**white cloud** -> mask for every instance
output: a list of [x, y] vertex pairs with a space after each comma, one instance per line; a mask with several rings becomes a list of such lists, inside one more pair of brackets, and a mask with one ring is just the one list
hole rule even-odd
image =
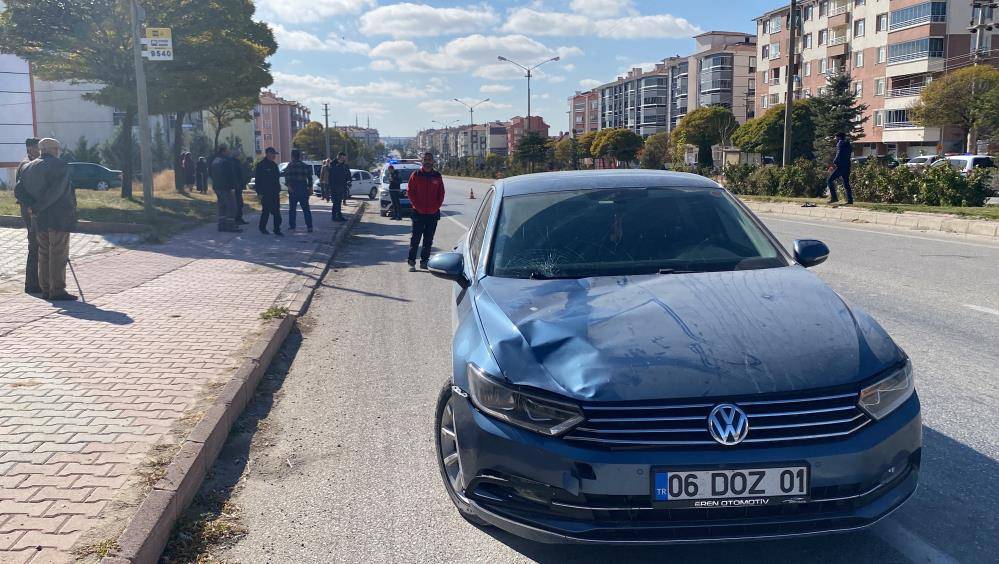
[[570, 3], [570, 9], [575, 12], [588, 15], [595, 17], [603, 17], [603, 18], [616, 16], [623, 12], [634, 12], [634, 6], [632, 0], [572, 0]]
[[[495, 80], [515, 79], [523, 76], [522, 70], [508, 63], [499, 62], [496, 57], [501, 54], [515, 60], [527, 62], [539, 61], [557, 55], [563, 58], [582, 55], [583, 51], [576, 47], [564, 46], [553, 49], [524, 35], [487, 36], [476, 34], [454, 39], [433, 51], [422, 51], [414, 42], [406, 40], [387, 41], [376, 46], [371, 50], [371, 57], [393, 63], [396, 70], [411, 72], [471, 72], [474, 76]], [[388, 70], [388, 64], [378, 62], [379, 70]], [[536, 74], [540, 79], [545, 74], [539, 70]]]
[[416, 4], [407, 2], [378, 7], [360, 16], [360, 32], [369, 35], [386, 35], [398, 38], [413, 37], [423, 37], [469, 33], [495, 25], [498, 21], [498, 17], [491, 7], [486, 6], [478, 8], [439, 8], [423, 4]]
[[395, 65], [390, 61], [382, 59], [374, 60], [370, 63], [369, 68], [376, 71], [390, 71], [395, 69]]
[[480, 87], [480, 92], [485, 93], [503, 93], [511, 91], [513, 87], [509, 85], [499, 84], [485, 84]]
[[561, 75], [551, 75], [544, 79], [551, 83], [555, 84], [564, 82], [566, 79], [566, 77]]
[[624, 75], [631, 71], [632, 69], [637, 68], [641, 68], [643, 72], [648, 72], [654, 69], [657, 63], [653, 62], [641, 62], [639, 63], [634, 63], [622, 68], [618, 72], [618, 74]]
[[591, 79], [587, 78], [589, 79], [584, 79], [579, 81], [579, 85], [580, 87], [588, 90], [596, 87], [604, 83], [600, 81], [595, 79]]
[[575, 70], [576, 66], [575, 64], [570, 63], [568, 64], [563, 65], [563, 69], [568, 72], [571, 72]]
[[541, 36], [595, 36], [607, 38], [685, 38], [700, 33], [702, 29], [683, 18], [675, 17], [669, 14], [647, 15], [635, 15], [611, 18], [593, 18], [585, 15], [557, 12], [546, 12], [528, 8], [520, 8], [512, 11], [501, 30]]
[[292, 51], [314, 51], [344, 53], [367, 54], [371, 47], [366, 43], [358, 42], [338, 37], [332, 34], [328, 35], [326, 39], [321, 39], [315, 35], [306, 31], [298, 30], [290, 30], [279, 24], [271, 24], [279, 48]]
[[425, 98], [434, 91], [435, 80], [431, 79], [430, 84], [426, 86], [414, 83], [385, 80], [372, 81], [365, 84], [345, 85], [336, 79], [308, 74], [295, 74], [273, 71], [274, 82], [273, 89], [285, 98], [294, 100], [312, 107], [315, 111], [325, 102], [330, 103], [336, 114], [382, 116], [398, 110], [399, 100], [419, 100]]
[[347, 14], [356, 14], [376, 4], [376, 0], [257, 0], [258, 9], [257, 18], [263, 21], [279, 20], [290, 23], [311, 23], [331, 17]]
[[[423, 111], [438, 117], [463, 116], [467, 116], [468, 112], [467, 108], [457, 102], [450, 100], [433, 99], [424, 101], [417, 104], [417, 108]], [[498, 103], [491, 101], [480, 103], [476, 108], [476, 112], [487, 110], [495, 110], [508, 109], [512, 107], [510, 104]], [[479, 100], [467, 99], [462, 100], [469, 104], [475, 104]]]

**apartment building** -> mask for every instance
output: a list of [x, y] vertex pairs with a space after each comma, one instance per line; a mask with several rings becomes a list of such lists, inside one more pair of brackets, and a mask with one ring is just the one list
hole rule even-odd
[[584, 92], [576, 91], [573, 96], [569, 97], [570, 117], [570, 130], [573, 135], [580, 135], [584, 133], [598, 130], [599, 126], [599, 120], [600, 98], [599, 93], [595, 90], [589, 90]]
[[[969, 0], [925, 1], [919, 0], [806, 0], [799, 4], [801, 28], [795, 48], [794, 94], [797, 99], [819, 94], [830, 74], [845, 72], [851, 75], [854, 91], [868, 108], [862, 136], [855, 145], [856, 154], [894, 154], [901, 158], [919, 155], [963, 150], [964, 138], [958, 130], [920, 127], [911, 122], [910, 109], [927, 83], [942, 74], [972, 63], [977, 37], [968, 31], [968, 24], [979, 15]], [[757, 17], [759, 70], [756, 81], [760, 86], [756, 100], [759, 113], [785, 100], [791, 53], [787, 26], [789, 7], [785, 6]], [[996, 30], [987, 31], [979, 63], [999, 66], [999, 51], [994, 49]]]
[[[710, 31], [693, 37], [696, 46], [692, 55], [667, 57], [649, 70], [634, 68], [611, 82], [584, 93], [580, 92], [569, 98], [572, 126], [577, 133], [608, 128], [626, 127], [644, 137], [655, 133], [671, 131], [688, 111], [703, 106], [722, 106], [731, 109], [740, 123], [755, 116], [757, 47], [755, 35], [742, 32]], [[594, 110], [596, 114], [595, 127], [579, 128], [581, 123], [588, 124]]]
[[371, 128], [370, 125], [367, 127], [353, 126], [338, 126], [336, 129], [346, 134], [352, 138], [369, 147], [379, 143], [380, 139], [379, 133], [376, 128]]
[[507, 146], [508, 154], [513, 154], [520, 140], [527, 131], [540, 134], [544, 137], [548, 137], [550, 127], [541, 116], [531, 116], [529, 122], [526, 117], [518, 116], [511, 118], [507, 128]]
[[294, 136], [300, 130], [310, 121], [310, 110], [297, 102], [283, 99], [271, 91], [266, 90], [261, 93], [259, 103], [254, 109], [254, 147], [256, 155], [260, 158], [267, 147], [273, 147], [278, 151], [280, 159], [284, 161], [290, 160]]

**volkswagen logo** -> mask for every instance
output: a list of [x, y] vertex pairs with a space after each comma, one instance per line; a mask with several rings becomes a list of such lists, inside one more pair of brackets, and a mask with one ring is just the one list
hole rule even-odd
[[710, 413], [707, 420], [709, 432], [714, 440], [723, 445], [730, 446], [738, 444], [745, 439], [749, 431], [749, 423], [746, 414], [737, 406], [733, 404], [719, 404], [714, 407]]

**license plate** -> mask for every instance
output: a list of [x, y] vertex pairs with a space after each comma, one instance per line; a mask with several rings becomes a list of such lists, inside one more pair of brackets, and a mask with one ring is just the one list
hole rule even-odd
[[712, 508], [762, 506], [770, 505], [783, 498], [807, 497], [809, 490], [809, 471], [807, 465], [786, 467], [704, 470], [680, 470], [657, 468], [653, 470], [652, 499], [653, 505], [675, 508]]

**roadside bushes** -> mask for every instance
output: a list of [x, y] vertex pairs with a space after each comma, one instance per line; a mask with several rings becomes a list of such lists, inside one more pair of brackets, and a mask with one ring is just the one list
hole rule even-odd
[[[901, 166], [890, 169], [871, 159], [868, 163], [854, 166], [851, 171], [851, 183], [856, 201], [891, 204], [921, 204], [937, 206], [982, 206], [990, 192], [990, 174], [978, 168], [967, 177], [948, 167], [933, 167], [922, 170]], [[792, 165], [784, 168], [770, 165], [759, 166], [746, 164], [728, 165], [721, 172], [727, 189], [736, 194], [775, 197], [802, 197], [817, 198], [826, 196], [825, 182], [829, 172], [815, 161], [800, 159]]]

